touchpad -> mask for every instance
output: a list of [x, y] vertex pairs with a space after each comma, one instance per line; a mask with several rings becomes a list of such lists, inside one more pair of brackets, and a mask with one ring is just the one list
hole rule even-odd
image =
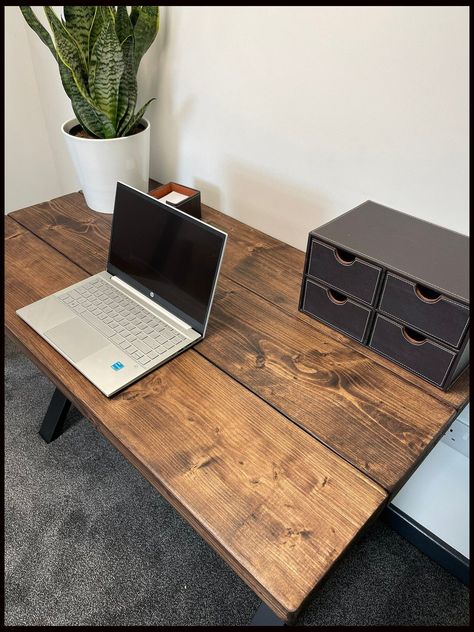
[[43, 335], [55, 345], [74, 362], [78, 362], [102, 348], [110, 344], [108, 340], [93, 328], [78, 318], [73, 318], [55, 327], [45, 331]]

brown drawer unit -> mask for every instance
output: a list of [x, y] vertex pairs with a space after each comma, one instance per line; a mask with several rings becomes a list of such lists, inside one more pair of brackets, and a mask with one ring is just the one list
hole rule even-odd
[[320, 280], [343, 293], [347, 294], [372, 306], [376, 296], [376, 292], [381, 274], [381, 268], [372, 264], [345, 250], [316, 240], [312, 240], [308, 266], [308, 275]]
[[380, 299], [380, 311], [454, 347], [459, 347], [469, 324], [469, 308], [432, 289], [391, 273], [387, 273]]
[[436, 385], [442, 387], [456, 357], [456, 353], [448, 348], [414, 330], [379, 314], [376, 317], [369, 344], [372, 349]]
[[352, 337], [361, 342], [366, 339], [372, 314], [372, 309], [358, 303], [334, 289], [315, 282], [310, 279], [306, 279], [302, 310], [324, 323]]
[[367, 201], [309, 233], [299, 304], [300, 310], [369, 346], [378, 353], [447, 391], [469, 365], [469, 237], [371, 201]]

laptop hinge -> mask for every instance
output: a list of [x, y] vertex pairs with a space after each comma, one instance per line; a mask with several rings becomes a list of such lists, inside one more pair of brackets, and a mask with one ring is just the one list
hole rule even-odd
[[141, 300], [145, 305], [158, 312], [164, 315], [168, 318], [173, 321], [182, 328], [187, 330], [191, 330], [193, 328], [188, 324], [174, 315], [169, 311], [164, 308], [141, 293], [118, 277], [116, 276], [111, 276], [110, 280], [116, 283]]

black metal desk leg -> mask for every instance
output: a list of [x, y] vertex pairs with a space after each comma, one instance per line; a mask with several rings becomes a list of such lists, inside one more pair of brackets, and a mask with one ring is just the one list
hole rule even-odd
[[273, 612], [265, 603], [261, 603], [252, 620], [249, 625], [250, 627], [259, 626], [285, 626], [286, 624], [281, 620]]
[[72, 403], [56, 388], [39, 431], [40, 436], [44, 439], [46, 443], [49, 443], [56, 439], [62, 432], [63, 424]]

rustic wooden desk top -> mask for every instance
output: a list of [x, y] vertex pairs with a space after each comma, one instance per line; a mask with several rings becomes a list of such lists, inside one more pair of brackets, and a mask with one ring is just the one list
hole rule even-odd
[[230, 233], [207, 337], [201, 342], [109, 400], [15, 315], [15, 310], [105, 268], [112, 216], [89, 211], [81, 193], [76, 193], [12, 213], [6, 219], [6, 330], [72, 402], [178, 510], [282, 619], [290, 620], [319, 581], [367, 523], [401, 485], [437, 441], [468, 398], [469, 387], [467, 371], [446, 394], [331, 329], [297, 311], [304, 253], [203, 205], [203, 219]]

